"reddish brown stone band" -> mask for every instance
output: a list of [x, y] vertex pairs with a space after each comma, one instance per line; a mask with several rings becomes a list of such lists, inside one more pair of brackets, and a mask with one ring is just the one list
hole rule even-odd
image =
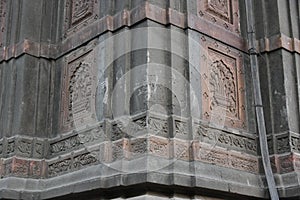
[[[247, 51], [247, 45], [245, 40], [237, 34], [225, 30], [220, 27], [215, 26], [211, 23], [201, 19], [200, 17], [192, 14], [187, 15], [184, 13], [179, 12], [173, 9], [164, 9], [148, 3], [141, 5], [129, 11], [128, 10], [124, 10], [114, 16], [106, 16], [89, 25], [85, 24], [88, 28], [88, 31], [84, 30], [75, 32], [64, 40], [59, 44], [55, 44], [39, 43], [25, 39], [24, 41], [5, 47], [5, 46], [0, 49], [0, 62], [7, 61], [13, 58], [16, 58], [24, 54], [28, 54], [37, 57], [41, 57], [51, 59], [56, 59], [64, 55], [72, 49], [89, 40], [108, 31], [115, 31], [124, 26], [132, 26], [145, 19], [150, 19], [165, 25], [170, 24], [184, 29], [189, 28], [211, 36], [233, 47], [245, 52]], [[300, 53], [300, 40], [296, 38], [291, 38], [283, 34], [279, 34], [268, 38], [261, 39], [257, 41], [257, 49], [262, 53], [276, 50], [281, 48], [291, 52]]]

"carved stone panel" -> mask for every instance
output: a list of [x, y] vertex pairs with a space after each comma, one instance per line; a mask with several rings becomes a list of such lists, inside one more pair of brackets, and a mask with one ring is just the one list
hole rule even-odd
[[209, 22], [214, 24], [234, 33], [238, 34], [240, 33], [239, 20], [239, 15], [238, 0], [198, 0], [198, 16]]
[[201, 40], [203, 51], [201, 62], [201, 71], [203, 106], [203, 118], [208, 121], [219, 126], [224, 126], [242, 129], [246, 129], [245, 112], [245, 94], [244, 73], [241, 54], [237, 51], [227, 46], [212, 40], [204, 38], [204, 35]]
[[99, 15], [99, 10], [98, 1], [96, 0], [67, 0], [65, 6], [65, 36], [69, 35], [73, 32], [75, 32], [85, 26], [97, 20]]
[[95, 102], [95, 98], [97, 81], [95, 65], [95, 58], [93, 49], [93, 45], [91, 45], [87, 48], [83, 48], [78, 51], [74, 52], [70, 55], [66, 57], [65, 62], [64, 71], [62, 79], [63, 88], [62, 93], [61, 120], [61, 127], [63, 131], [67, 131], [74, 128], [78, 128], [83, 127], [89, 125], [93, 125], [96, 121]]

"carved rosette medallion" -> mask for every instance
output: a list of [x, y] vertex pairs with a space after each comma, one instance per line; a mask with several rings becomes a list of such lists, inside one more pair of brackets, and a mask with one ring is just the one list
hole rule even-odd
[[73, 32], [75, 32], [80, 29], [97, 20], [98, 19], [99, 11], [98, 1], [96, 0], [67, 0], [65, 6], [65, 32], [66, 36], [70, 35]]
[[65, 65], [62, 83], [63, 85], [62, 95], [61, 118], [61, 127], [63, 131], [67, 131], [76, 128], [84, 127], [88, 125], [93, 125], [96, 121], [95, 105], [96, 85], [96, 78], [95, 60], [94, 51], [90, 48], [91, 49], [84, 48], [66, 57], [65, 61]]
[[240, 33], [239, 21], [239, 17], [238, 0], [198, 0], [198, 16], [207, 21], [223, 28], [227, 30], [235, 33], [238, 34]]
[[201, 74], [203, 98], [203, 118], [208, 121], [216, 125], [244, 129], [246, 128], [245, 113], [245, 89], [243, 67], [241, 54], [237, 51], [226, 46], [212, 41], [213, 40], [201, 40], [204, 51], [201, 62], [202, 70]]

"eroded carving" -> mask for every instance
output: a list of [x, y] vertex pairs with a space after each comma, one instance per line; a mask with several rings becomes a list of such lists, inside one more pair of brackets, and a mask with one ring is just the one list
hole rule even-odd
[[141, 139], [137, 139], [133, 141], [131, 141], [131, 153], [133, 153], [133, 155], [142, 155], [146, 153], [147, 151], [147, 140], [143, 138]]
[[90, 143], [96, 141], [103, 140], [103, 142], [106, 138], [107, 139], [104, 132], [103, 127], [103, 125], [101, 125], [91, 130], [86, 133], [83, 133], [78, 135], [79, 137], [80, 143], [83, 144]]
[[168, 132], [168, 127], [167, 120], [158, 119], [156, 118], [150, 117], [148, 120], [149, 130], [150, 128], [151, 133], [158, 135], [160, 135], [167, 136]]
[[256, 159], [252, 159], [244, 157], [236, 156], [231, 156], [231, 159], [230, 159], [232, 167], [246, 171], [254, 173], [257, 173], [258, 171], [258, 161]]
[[188, 129], [187, 122], [182, 122], [178, 120], [175, 120], [175, 133], [181, 135], [187, 135], [188, 133]]
[[26, 160], [16, 159], [17, 158], [13, 159], [12, 172], [14, 175], [23, 176], [27, 176], [29, 172], [29, 161]]
[[217, 60], [213, 62], [212, 63], [210, 69], [211, 69], [209, 81], [210, 91], [211, 95], [210, 102], [210, 110], [213, 110], [214, 107], [217, 106], [223, 107], [230, 112], [233, 116], [237, 117], [237, 98], [235, 80], [234, 72], [225, 64], [223, 60]]
[[55, 143], [50, 144], [50, 153], [51, 155], [54, 154], [65, 152], [69, 150], [73, 149], [79, 146], [81, 143], [79, 139], [76, 135]]
[[166, 141], [161, 141], [158, 139], [154, 140], [151, 140], [150, 143], [150, 153], [161, 156], [168, 156], [169, 147], [169, 143]]
[[[62, 110], [61, 123], [63, 131], [67, 131], [73, 128], [80, 128], [88, 126], [93, 126], [96, 122], [95, 100], [96, 88], [96, 76], [95, 67], [93, 63], [94, 59], [94, 51], [90, 50], [87, 50], [87, 48], [83, 48], [75, 52], [70, 55], [66, 57], [66, 63], [63, 78], [63, 84], [62, 99], [63, 103], [61, 108]], [[90, 45], [87, 47], [91, 48], [94, 46]]]
[[74, 157], [74, 161], [73, 164], [74, 168], [79, 168], [89, 165], [96, 163], [98, 161], [96, 153], [90, 152], [92, 153], [87, 153]]
[[7, 154], [11, 154], [15, 152], [15, 141], [8, 141], [7, 146]]
[[71, 158], [69, 158], [67, 159], [53, 163], [48, 165], [48, 172], [49, 176], [54, 176], [60, 174], [64, 172], [66, 172], [71, 169]]
[[30, 156], [31, 155], [31, 151], [32, 145], [30, 141], [20, 139], [19, 141], [18, 139], [17, 147], [18, 151], [23, 154], [27, 156]]
[[283, 137], [277, 138], [277, 151], [278, 153], [282, 153], [289, 152], [290, 150], [289, 137], [287, 136], [288, 137]]
[[98, 2], [97, 0], [68, 0], [66, 1], [65, 10], [65, 36], [67, 36], [71, 33], [76, 31], [93, 22], [97, 20], [99, 12], [99, 10], [97, 6]]

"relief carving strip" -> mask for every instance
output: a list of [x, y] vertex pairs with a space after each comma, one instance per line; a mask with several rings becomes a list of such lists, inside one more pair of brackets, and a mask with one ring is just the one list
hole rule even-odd
[[208, 143], [214, 145], [229, 147], [231, 147], [250, 153], [254, 155], [257, 155], [257, 144], [256, 139], [243, 136], [235, 135], [235, 134], [214, 129], [210, 129], [202, 126], [203, 125], [199, 125], [195, 124], [196, 128], [196, 136], [203, 142]]

